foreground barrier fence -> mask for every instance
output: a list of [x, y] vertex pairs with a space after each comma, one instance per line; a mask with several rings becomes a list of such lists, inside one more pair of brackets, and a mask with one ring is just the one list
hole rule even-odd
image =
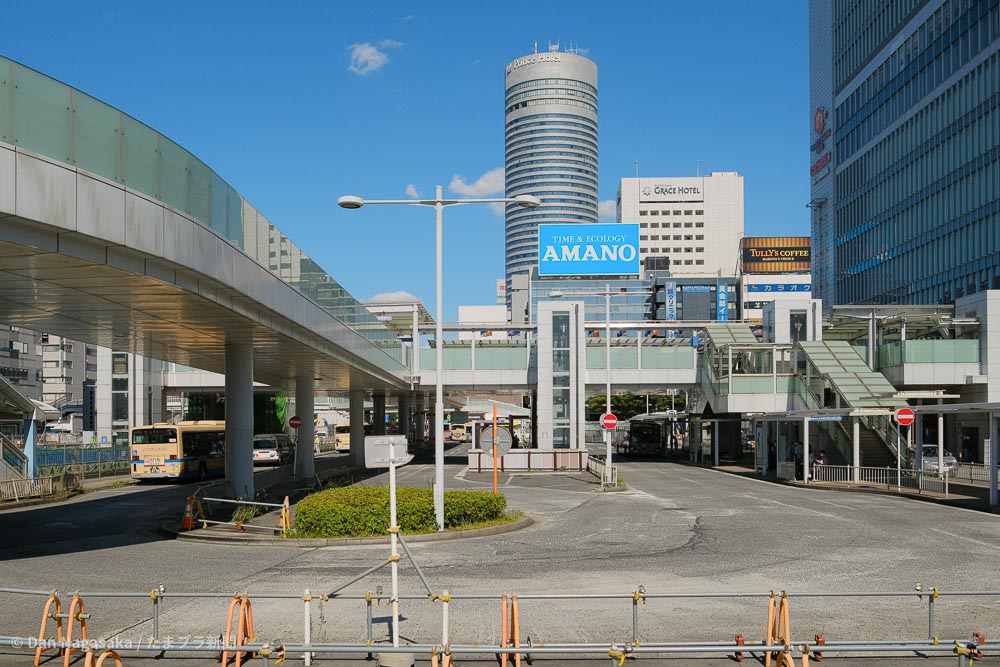
[[[657, 656], [660, 661], [672, 658], [688, 659], [696, 655], [727, 655], [739, 662], [747, 652], [760, 657], [765, 666], [795, 667], [831, 655], [873, 656], [906, 653], [924, 656], [954, 656], [960, 665], [970, 665], [987, 651], [1000, 651], [1000, 640], [988, 641], [982, 632], [970, 630], [967, 637], [940, 638], [936, 633], [935, 609], [940, 599], [1000, 598], [1000, 590], [943, 591], [918, 585], [913, 590], [893, 592], [846, 591], [789, 593], [784, 591], [687, 593], [649, 592], [642, 586], [630, 592], [601, 594], [473, 594], [451, 595], [447, 592], [400, 596], [396, 599], [440, 606], [440, 634], [430, 641], [411, 638], [412, 644], [395, 648], [374, 641], [373, 608], [385, 599], [380, 591], [349, 595], [339, 592], [380, 567], [382, 563], [327, 594], [295, 593], [236, 593], [169, 592], [158, 586], [149, 592], [75, 592], [65, 614], [57, 591], [0, 588], [0, 596], [23, 596], [40, 599], [41, 626], [37, 636], [0, 635], [0, 646], [23, 651], [38, 662], [44, 652], [57, 651], [68, 665], [74, 652], [85, 653], [89, 665], [111, 660], [120, 665], [123, 656], [139, 654], [198, 653], [209, 656], [235, 657], [237, 665], [255, 654], [265, 665], [295, 658], [310, 666], [314, 655], [359, 657], [378, 653], [403, 653], [428, 657], [433, 665], [452, 665], [457, 657], [499, 656], [502, 666], [540, 655], [607, 658], [621, 665], [626, 659]], [[896, 601], [914, 600], [927, 606], [927, 636], [870, 638], [882, 625], [855, 626], [862, 639], [828, 637], [817, 633], [805, 641], [793, 639], [791, 620], [796, 616], [795, 605], [811, 601], [827, 607], [829, 598], [849, 599], [853, 609], [863, 598]], [[530, 641], [522, 616], [525, 606], [544, 607], [547, 615], [558, 611], [552, 605], [575, 606], [584, 601], [621, 602], [631, 605], [631, 634], [624, 637], [596, 637], [594, 642], [542, 643]], [[742, 600], [760, 613], [749, 617], [740, 632], [693, 641], [667, 641], [640, 631], [641, 610], [649, 604], [673, 604], [669, 613], [679, 613], [693, 601]], [[133, 629], [146, 620], [151, 623], [151, 634], [144, 639], [115, 638], [106, 640], [88, 639], [87, 623], [100, 621], [84, 610], [85, 598], [95, 608], [94, 600], [117, 600], [132, 607], [137, 599], [150, 600], [150, 616], [130, 625]], [[200, 599], [222, 611], [229, 603], [224, 625], [204, 629], [204, 637], [219, 637], [213, 642], [180, 641], [184, 638], [163, 633], [161, 614], [164, 600], [190, 601]], [[363, 602], [368, 633], [353, 642], [312, 642], [315, 604], [321, 605], [318, 614], [323, 619], [323, 604]], [[452, 643], [450, 627], [454, 604], [500, 602], [499, 643]], [[257, 637], [270, 634], [254, 626], [251, 600], [285, 601], [302, 609], [303, 637], [264, 642]], [[346, 623], [346, 611], [338, 606], [338, 624]], [[758, 640], [749, 639], [753, 630], [763, 633]], [[670, 632], [658, 624], [656, 632]], [[972, 613], [977, 622], [988, 622]]]
[[813, 469], [813, 482], [830, 482], [884, 487], [889, 490], [931, 491], [949, 496], [949, 483], [950, 475], [946, 472], [940, 476], [937, 472], [929, 472], [921, 470], [901, 469], [882, 467], [863, 467], [828, 465], [816, 465]]

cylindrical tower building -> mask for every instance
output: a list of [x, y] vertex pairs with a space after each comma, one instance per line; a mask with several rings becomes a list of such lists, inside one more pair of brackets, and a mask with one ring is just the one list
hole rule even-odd
[[520, 57], [507, 65], [505, 80], [505, 182], [507, 198], [527, 193], [541, 199], [541, 207], [534, 209], [508, 205], [506, 210], [505, 237], [505, 273], [508, 295], [511, 290], [511, 277], [516, 274], [528, 274], [538, 261], [538, 225], [552, 223], [595, 223], [598, 219], [598, 121], [597, 66], [589, 59], [575, 54], [552, 50]]

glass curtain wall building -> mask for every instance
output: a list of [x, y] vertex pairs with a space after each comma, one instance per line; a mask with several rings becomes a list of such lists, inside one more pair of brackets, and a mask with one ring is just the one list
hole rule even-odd
[[948, 303], [964, 295], [1000, 286], [1000, 22], [1000, 0], [812, 0], [810, 8], [811, 107], [810, 126], [815, 295], [826, 304]]
[[536, 52], [513, 61], [507, 65], [505, 80], [505, 182], [507, 198], [525, 194], [539, 197], [541, 204], [540, 208], [529, 209], [509, 204], [506, 209], [505, 242], [505, 283], [509, 294], [512, 275], [529, 273], [538, 263], [538, 225], [552, 223], [597, 223], [598, 181], [597, 68], [593, 61], [573, 53], [552, 51], [541, 53]]

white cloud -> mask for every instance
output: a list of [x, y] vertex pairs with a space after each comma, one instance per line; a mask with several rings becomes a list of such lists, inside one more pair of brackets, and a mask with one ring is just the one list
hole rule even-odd
[[377, 71], [386, 65], [389, 61], [388, 55], [374, 46], [367, 42], [362, 43], [356, 43], [348, 47], [351, 54], [351, 63], [348, 69], [360, 75], [366, 75]]
[[598, 217], [601, 222], [614, 222], [616, 218], [616, 201], [609, 199], [598, 203]]
[[378, 47], [386, 49], [401, 49], [404, 45], [404, 43], [396, 40], [388, 39], [384, 39], [379, 42]]
[[491, 203], [489, 205], [492, 211], [496, 216], [501, 217], [505, 216], [505, 204], [501, 203]]
[[404, 22], [408, 22], [411, 21], [416, 17], [413, 15], [408, 15], [401, 17], [400, 21]]
[[455, 193], [472, 197], [484, 197], [504, 192], [505, 185], [504, 178], [504, 170], [501, 166], [485, 173], [474, 182], [470, 184], [466, 182], [462, 176], [455, 174], [449, 185], [449, 190]]
[[412, 184], [408, 184], [405, 191], [406, 195], [417, 200], [420, 196], [418, 189]]
[[369, 303], [418, 302], [421, 300], [414, 295], [406, 291], [401, 290], [399, 291], [387, 292], [376, 294], [369, 299]]

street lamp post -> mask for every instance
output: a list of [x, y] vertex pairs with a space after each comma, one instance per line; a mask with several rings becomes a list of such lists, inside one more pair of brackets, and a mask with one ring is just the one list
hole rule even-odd
[[443, 348], [442, 344], [443, 332], [442, 322], [443, 268], [442, 256], [443, 242], [443, 209], [447, 206], [480, 203], [513, 203], [526, 208], [534, 208], [540, 205], [538, 198], [530, 195], [519, 195], [513, 198], [488, 198], [444, 199], [442, 195], [442, 186], [437, 185], [435, 189], [435, 198], [431, 200], [372, 200], [350, 195], [338, 197], [338, 206], [347, 209], [358, 209], [367, 204], [396, 204], [434, 207], [436, 216], [436, 319], [435, 336], [436, 358], [435, 409], [435, 483], [433, 493], [436, 519], [439, 531], [444, 530], [444, 422], [443, 387]]

